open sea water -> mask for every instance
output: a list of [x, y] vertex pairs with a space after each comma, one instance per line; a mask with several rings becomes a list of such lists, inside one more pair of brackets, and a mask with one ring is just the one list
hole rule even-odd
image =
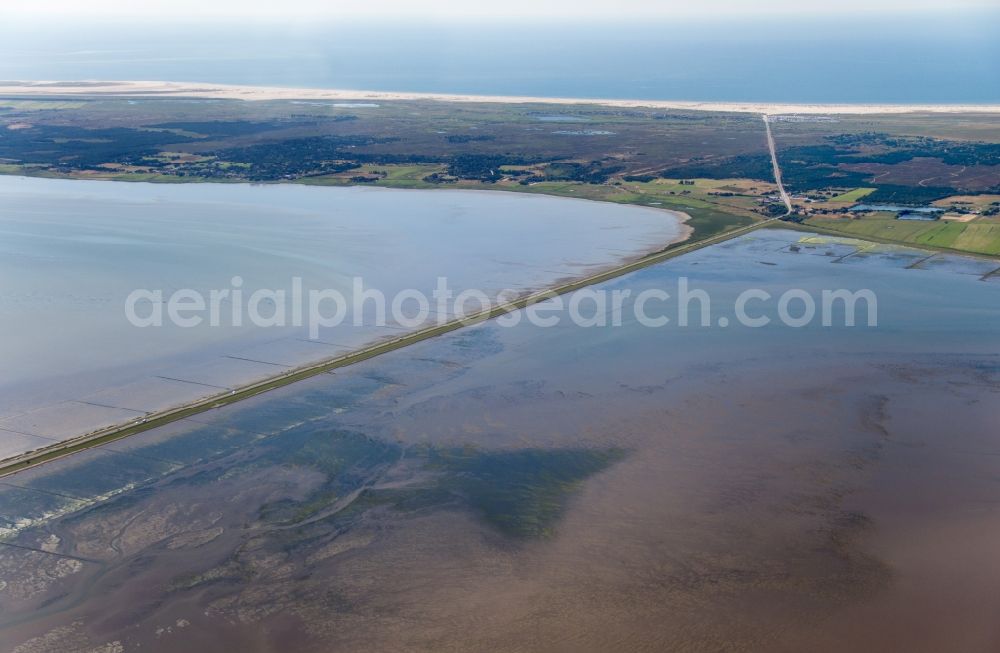
[[305, 26], [238, 24], [145, 25], [104, 23], [63, 27], [0, 20], [0, 79], [89, 80], [166, 80], [265, 85], [475, 94], [727, 101], [757, 101], [823, 103], [1000, 103], [1000, 10], [958, 11], [946, 13], [909, 17], [869, 15], [845, 18], [687, 20], [633, 21], [597, 25], [574, 22], [571, 16], [559, 24], [453, 23], [333, 23]]

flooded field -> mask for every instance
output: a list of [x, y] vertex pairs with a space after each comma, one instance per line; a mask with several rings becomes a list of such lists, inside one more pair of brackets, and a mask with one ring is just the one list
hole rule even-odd
[[[312, 362], [326, 359], [407, 330], [394, 324], [378, 326], [366, 315], [355, 325], [352, 313], [341, 327], [326, 329], [317, 338], [291, 315], [284, 326], [254, 327], [248, 317], [185, 328], [167, 321], [159, 328], [137, 328], [126, 319], [126, 300], [134, 290], [162, 291], [163, 303], [178, 290], [189, 289], [207, 298], [214, 291], [241, 291], [246, 299], [259, 289], [292, 295], [297, 276], [304, 296], [310, 291], [336, 291], [351, 301], [354, 277], [391, 298], [405, 288], [430, 293], [441, 275], [455, 292], [477, 288], [492, 297], [501, 290], [528, 291], [613, 265], [687, 237], [689, 230], [674, 212], [561, 198], [498, 193], [309, 187], [291, 184], [157, 184], [0, 177], [0, 183], [4, 203], [0, 223], [0, 356], [0, 459], [184, 403]], [[228, 317], [237, 302], [226, 300], [217, 313]], [[152, 314], [148, 300], [136, 314]]]
[[[20, 653], [94, 651], [328, 651], [887, 650], [994, 650], [998, 641], [1000, 516], [1000, 281], [978, 261], [771, 229], [698, 251], [605, 284], [606, 289], [674, 289], [680, 276], [711, 296], [712, 326], [643, 327], [623, 308], [621, 326], [593, 327], [483, 324], [0, 480], [0, 648]], [[751, 286], [779, 295], [785, 290], [870, 289], [878, 296], [878, 326], [745, 327], [729, 320], [736, 295]], [[760, 303], [754, 313], [775, 318], [774, 304]]]

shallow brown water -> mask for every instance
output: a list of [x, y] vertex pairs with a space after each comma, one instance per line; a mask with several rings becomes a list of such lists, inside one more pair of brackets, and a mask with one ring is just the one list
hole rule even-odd
[[[784, 250], [797, 235], [781, 232], [718, 247], [615, 282], [639, 289], [687, 273], [720, 295], [749, 283], [867, 285], [880, 293], [879, 329], [654, 330], [631, 325], [615, 329], [476, 327], [170, 427], [5, 480], [24, 489], [0, 487], [0, 514], [33, 522], [9, 529], [6, 542], [50, 552], [0, 549], [0, 637], [9, 650], [274, 651], [406, 650], [601, 651], [996, 650], [1000, 568], [993, 558], [1000, 540], [1000, 425], [997, 286], [941, 266], [933, 271], [904, 270], [892, 255], [849, 266]], [[934, 302], [910, 303], [920, 293]]]

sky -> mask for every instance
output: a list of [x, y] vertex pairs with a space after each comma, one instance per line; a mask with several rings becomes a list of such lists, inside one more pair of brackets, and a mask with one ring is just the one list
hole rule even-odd
[[202, 18], [306, 20], [348, 18], [387, 18], [416, 17], [438, 20], [455, 20], [503, 17], [599, 19], [694, 18], [742, 15], [784, 15], [788, 16], [884, 14], [909, 15], [934, 11], [948, 12], [1000, 7], [1000, 0], [502, 0], [498, 2], [482, 2], [474, 0], [266, 0], [1, 0], [0, 17], [38, 18], [59, 21], [69, 18], [127, 18], [188, 20]]

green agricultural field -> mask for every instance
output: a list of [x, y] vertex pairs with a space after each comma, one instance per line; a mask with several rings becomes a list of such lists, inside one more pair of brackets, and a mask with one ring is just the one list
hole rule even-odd
[[514, 184], [483, 184], [475, 188], [537, 193], [627, 204], [632, 204], [683, 212], [691, 217], [687, 224], [695, 230], [692, 241], [696, 241], [751, 224], [762, 217], [743, 210], [707, 201], [691, 195], [670, 195], [661, 191], [662, 185], [654, 183], [630, 183], [619, 186], [580, 183], [576, 182], [541, 182], [525, 186]]
[[432, 164], [430, 165], [380, 165], [371, 167], [385, 172], [386, 176], [377, 182], [380, 185], [402, 188], [425, 188], [435, 185], [424, 181], [424, 178], [431, 174], [443, 172], [445, 168], [441, 165]]
[[875, 188], [857, 188], [839, 195], [833, 197], [828, 200], [830, 202], [835, 202], [852, 203], [856, 202], [875, 191]]
[[445, 170], [444, 166], [437, 164], [405, 165], [396, 164], [367, 164], [354, 169], [338, 174], [301, 178], [298, 182], [310, 185], [327, 185], [340, 186], [353, 184], [355, 177], [372, 177], [371, 185], [396, 188], [436, 188], [436, 184], [423, 180], [428, 176], [435, 173], [441, 173]]
[[981, 254], [1000, 255], [1000, 223], [988, 222], [957, 222], [935, 221], [931, 222], [898, 220], [884, 217], [869, 217], [857, 219], [833, 219], [816, 217], [805, 221], [806, 225], [864, 238], [870, 238], [920, 246], [948, 249]]
[[960, 223], [964, 228], [954, 241], [953, 247], [957, 249], [994, 255], [1000, 255], [1000, 223], [992, 222], [973, 222], [969, 223]]

